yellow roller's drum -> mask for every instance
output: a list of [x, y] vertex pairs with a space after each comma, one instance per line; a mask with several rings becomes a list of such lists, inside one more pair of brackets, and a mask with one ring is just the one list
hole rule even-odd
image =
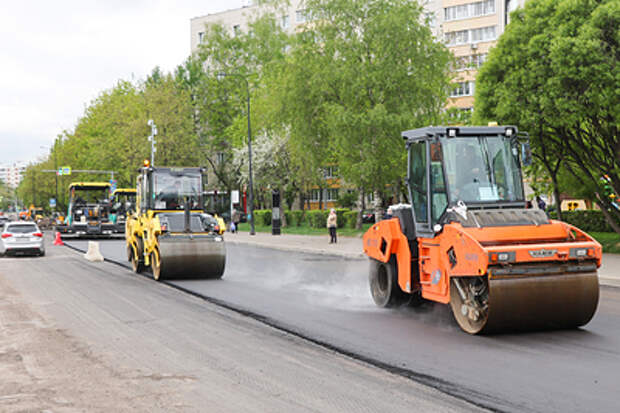
[[[592, 318], [597, 308], [599, 297], [599, 287], [596, 269], [588, 272], [576, 273], [562, 273], [547, 275], [493, 278], [481, 277], [462, 277], [451, 282], [451, 308], [456, 319], [461, 328], [471, 334], [502, 333], [521, 331], [576, 328], [587, 324]], [[468, 300], [463, 300], [455, 282], [460, 282], [461, 289], [465, 291]], [[475, 297], [476, 305], [472, 305], [471, 297]]]
[[225, 245], [221, 236], [212, 234], [172, 234], [159, 237], [158, 242], [159, 259], [154, 268], [159, 274], [154, 274], [155, 278], [160, 280], [181, 279], [218, 279], [222, 277], [225, 269], [226, 256]]

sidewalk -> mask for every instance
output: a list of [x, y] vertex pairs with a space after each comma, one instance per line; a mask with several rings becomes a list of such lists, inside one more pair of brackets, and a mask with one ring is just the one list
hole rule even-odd
[[[238, 243], [289, 251], [305, 252], [309, 253], [327, 255], [335, 255], [345, 257], [351, 259], [365, 259], [361, 237], [338, 237], [338, 243], [334, 244], [329, 244], [329, 237], [326, 230], [325, 236], [303, 235], [295, 235], [287, 234], [274, 236], [269, 233], [257, 232], [255, 236], [250, 236], [248, 232], [240, 232], [233, 234], [229, 232], [225, 233], [225, 240], [229, 243]], [[603, 254], [603, 261], [599, 273], [600, 284], [611, 286], [620, 287], [620, 254]]]
[[613, 286], [620, 287], [620, 254], [603, 254], [602, 266], [599, 270], [599, 278], [600, 284]]
[[273, 235], [270, 233], [258, 232], [252, 236], [247, 232], [240, 232], [234, 233], [226, 232], [224, 236], [227, 243], [239, 243], [271, 248], [281, 250], [303, 252], [326, 255], [336, 255], [348, 258], [354, 258], [365, 259], [362, 246], [362, 237], [338, 237], [338, 242], [335, 244], [329, 244], [329, 236], [326, 229], [325, 236], [284, 234], [282, 235]]

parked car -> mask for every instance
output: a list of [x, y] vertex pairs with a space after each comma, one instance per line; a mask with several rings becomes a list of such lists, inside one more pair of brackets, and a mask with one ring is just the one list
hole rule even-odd
[[375, 217], [374, 210], [368, 209], [362, 211], [362, 223], [375, 223]]
[[6, 223], [0, 237], [0, 255], [37, 255], [41, 256], [45, 255], [45, 247], [43, 238], [43, 234], [35, 223], [29, 222], [18, 221]]
[[0, 215], [0, 230], [2, 230], [3, 229], [5, 224], [10, 221], [9, 220], [8, 217], [4, 216], [5, 215]]

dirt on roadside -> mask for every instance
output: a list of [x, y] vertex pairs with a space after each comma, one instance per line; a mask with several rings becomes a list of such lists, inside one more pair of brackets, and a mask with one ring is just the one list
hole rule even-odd
[[48, 411], [53, 412], [94, 411], [132, 412], [137, 411], [186, 411], [188, 406], [183, 406], [174, 389], [176, 383], [172, 383], [164, 377], [149, 375], [140, 376], [135, 370], [122, 371], [110, 361], [94, 354], [87, 344], [80, 342], [33, 310], [20, 294], [11, 287], [0, 273], [0, 412]]

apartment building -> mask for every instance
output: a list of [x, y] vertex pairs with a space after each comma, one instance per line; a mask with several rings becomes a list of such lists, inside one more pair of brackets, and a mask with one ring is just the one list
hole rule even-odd
[[233, 33], [247, 30], [249, 22], [256, 16], [266, 12], [272, 12], [278, 17], [281, 27], [291, 33], [294, 32], [295, 28], [307, 21], [306, 14], [303, 4], [303, 0], [291, 0], [290, 5], [276, 10], [269, 6], [262, 5], [258, 5], [253, 1], [247, 1], [243, 7], [197, 17], [190, 19], [190, 40], [191, 52], [194, 53], [202, 42], [205, 34], [205, 25], [218, 23], [224, 25]]
[[[488, 53], [504, 30], [509, 21], [509, 13], [519, 7], [523, 6], [526, 0], [419, 0], [425, 11], [425, 16], [431, 29], [437, 38], [443, 41], [456, 57], [456, 66], [454, 70], [454, 87], [447, 106], [469, 111], [473, 110], [476, 76], [479, 68], [487, 58]], [[221, 23], [233, 33], [247, 29], [248, 23], [254, 16], [269, 10], [275, 13], [284, 29], [292, 32], [308, 20], [303, 0], [292, 0], [288, 8], [277, 10], [270, 9], [266, 6], [260, 6], [251, 1], [247, 2], [246, 6], [213, 14], [192, 18], [190, 22], [191, 30], [190, 40], [192, 53], [196, 51], [205, 34], [205, 24], [214, 23]]]
[[9, 188], [14, 189], [18, 186], [23, 178], [23, 174], [26, 169], [26, 164], [22, 163], [13, 163], [15, 164], [4, 165], [0, 165], [0, 180], [4, 182]]
[[439, 27], [436, 33], [453, 53], [456, 58], [456, 66], [454, 70], [454, 88], [450, 96], [448, 107], [455, 107], [462, 110], [471, 111], [474, 105], [475, 82], [479, 67], [483, 64], [487, 57], [489, 51], [495, 44], [509, 22], [509, 14], [517, 8], [523, 6], [526, 0], [441, 0], [441, 10], [438, 17], [440, 22]]

